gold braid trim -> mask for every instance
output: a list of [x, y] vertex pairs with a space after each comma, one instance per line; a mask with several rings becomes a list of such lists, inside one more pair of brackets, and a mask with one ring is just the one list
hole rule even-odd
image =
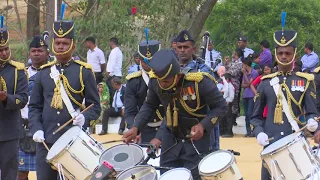
[[296, 72], [296, 75], [303, 78], [307, 79], [309, 81], [313, 81], [314, 79], [314, 75], [312, 74], [300, 72]]
[[171, 111], [170, 102], [167, 107], [166, 113], [166, 117], [167, 125], [169, 128], [172, 128], [172, 118]]
[[3, 77], [1, 75], [0, 78], [0, 91], [7, 91], [7, 86], [5, 81]]
[[126, 76], [126, 80], [128, 80], [138, 77], [142, 76], [142, 71], [138, 71], [131, 73]]
[[159, 110], [157, 108], [156, 113], [157, 116], [162, 122], [163, 118]]
[[63, 82], [64, 89], [65, 89], [67, 94], [70, 99], [70, 100], [83, 109], [84, 109], [83, 104], [79, 102], [71, 95], [70, 91], [76, 94], [81, 94], [83, 97], [82, 91], [83, 93], [84, 87], [85, 86], [81, 83], [82, 81], [82, 75], [80, 75], [80, 77], [81, 89], [78, 91], [72, 88], [69, 83], [67, 78], [62, 74], [59, 76], [62, 78]]
[[178, 112], [179, 110], [176, 106], [176, 100], [178, 99], [174, 98], [173, 101], [174, 106], [173, 111], [173, 125], [174, 129], [176, 127], [178, 127]]
[[79, 60], [74, 60], [74, 62], [80, 65], [86, 67], [84, 68], [92, 70], [92, 65], [89, 64]]
[[314, 73], [319, 73], [320, 69], [320, 66], [314, 69]]
[[15, 75], [14, 88], [14, 94], [15, 94], [17, 86], [18, 74], [18, 70], [19, 69], [15, 68]]
[[25, 70], [25, 65], [22, 63], [11, 60], [8, 62], [8, 63], [13, 66], [16, 67], [17, 70]]
[[271, 79], [275, 77], [280, 73], [278, 72], [273, 73], [268, 75], [266, 75], [261, 78], [261, 80], [267, 79]]
[[51, 62], [49, 62], [41, 66], [40, 69], [43, 69], [47, 67], [51, 67], [51, 66], [56, 64], [58, 62], [55, 60]]
[[184, 75], [186, 76], [184, 78], [189, 81], [194, 81], [199, 83], [204, 77], [205, 76], [209, 78], [211, 80], [216, 84], [217, 84], [217, 82], [215, 78], [213, 76], [206, 72], [191, 72]]
[[60, 89], [60, 83], [61, 75], [63, 74], [60, 74], [58, 79], [56, 83], [56, 87], [54, 89], [54, 94], [52, 98], [51, 105], [51, 107], [57, 109], [61, 110], [63, 109], [63, 105]]

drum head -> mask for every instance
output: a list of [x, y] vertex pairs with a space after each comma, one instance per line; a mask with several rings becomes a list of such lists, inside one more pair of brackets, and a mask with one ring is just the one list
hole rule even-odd
[[191, 178], [191, 173], [188, 169], [184, 168], [177, 168], [170, 170], [166, 172], [160, 176], [159, 180], [172, 180], [176, 178], [178, 178], [180, 180], [190, 180]]
[[133, 180], [133, 178], [141, 180], [156, 180], [158, 179], [156, 169], [153, 168], [153, 167], [145, 165], [137, 165], [139, 166], [132, 167], [123, 171], [118, 175], [116, 179], [119, 180], [126, 180], [132, 178]]
[[222, 151], [221, 150], [211, 153], [202, 159], [198, 166], [199, 170], [200, 173], [207, 174], [213, 174], [219, 172], [223, 170], [233, 161], [233, 157], [231, 153], [227, 151]]
[[130, 145], [125, 144], [121, 144], [112, 147], [103, 152], [103, 153], [100, 158], [100, 164], [104, 161], [106, 161], [112, 165], [117, 172], [122, 171], [130, 167], [134, 166], [138, 164], [144, 159], [143, 152], [142, 148], [137, 145], [133, 144], [128, 144]]
[[277, 150], [292, 142], [296, 139], [302, 134], [300, 133], [293, 133], [293, 134], [286, 136], [278, 140], [267, 147], [261, 152], [261, 155], [265, 155], [275, 151], [276, 150]]
[[47, 160], [51, 160], [53, 158], [59, 153], [73, 140], [77, 138], [80, 131], [83, 131], [77, 126], [73, 126], [73, 127], [66, 131], [54, 144], [50, 149], [48, 153], [46, 158]]

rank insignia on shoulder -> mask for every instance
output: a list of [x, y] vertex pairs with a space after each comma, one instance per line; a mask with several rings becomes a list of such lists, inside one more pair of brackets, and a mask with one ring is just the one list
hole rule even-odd
[[17, 105], [21, 103], [22, 102], [18, 99], [16, 99], [16, 103]]

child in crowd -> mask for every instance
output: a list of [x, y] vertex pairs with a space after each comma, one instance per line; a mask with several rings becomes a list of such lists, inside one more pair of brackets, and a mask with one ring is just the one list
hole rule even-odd
[[[263, 68], [263, 74], [258, 76], [251, 84], [250, 87], [251, 88], [255, 95], [255, 97], [258, 96], [257, 90], [256, 89], [259, 84], [260, 84], [261, 80], [262, 77], [264, 76], [272, 73], [272, 67], [268, 65], [265, 65]], [[265, 118], [266, 118], [268, 111], [267, 105], [264, 109], [263, 116]]]

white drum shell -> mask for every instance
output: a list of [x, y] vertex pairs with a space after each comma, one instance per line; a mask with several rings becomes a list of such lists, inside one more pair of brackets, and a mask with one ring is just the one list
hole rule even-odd
[[[218, 151], [213, 152], [208, 155], [201, 160], [198, 167], [200, 176], [204, 180], [238, 180], [242, 179], [242, 176], [239, 169], [238, 169], [234, 156], [231, 152], [222, 150], [218, 150]], [[210, 172], [209, 168], [212, 168], [212, 171]], [[212, 166], [209, 165], [212, 164]]]
[[102, 146], [99, 144], [94, 143], [94, 140], [77, 126], [74, 126], [64, 133], [54, 144], [51, 148], [46, 157], [47, 161], [58, 169], [58, 162], [63, 168], [64, 174], [68, 179], [85, 180], [90, 179], [93, 173], [99, 165], [99, 158], [104, 150]]
[[[121, 172], [116, 178], [116, 180], [127, 180], [129, 177], [129, 180], [132, 174], [138, 175], [137, 174], [141, 173], [145, 174], [141, 177], [135, 177], [140, 179], [138, 180], [158, 180], [158, 175], [156, 171], [156, 169], [151, 166], [145, 165], [136, 165], [138, 166], [131, 167]], [[145, 173], [142, 172], [146, 171], [145, 172]]]
[[273, 173], [274, 179], [276, 175], [280, 176], [283, 175], [286, 179], [295, 180], [306, 179], [312, 172], [315, 168], [319, 166], [319, 163], [311, 152], [311, 148], [308, 141], [300, 134], [292, 134], [285, 137], [275, 142], [276, 144], [268, 146], [265, 150], [261, 152], [261, 158], [266, 164], [271, 176]]
[[185, 168], [177, 168], [170, 170], [166, 172], [160, 176], [159, 180], [172, 180], [176, 179], [183, 180], [193, 180], [192, 175], [190, 171], [191, 170], [189, 170]]

